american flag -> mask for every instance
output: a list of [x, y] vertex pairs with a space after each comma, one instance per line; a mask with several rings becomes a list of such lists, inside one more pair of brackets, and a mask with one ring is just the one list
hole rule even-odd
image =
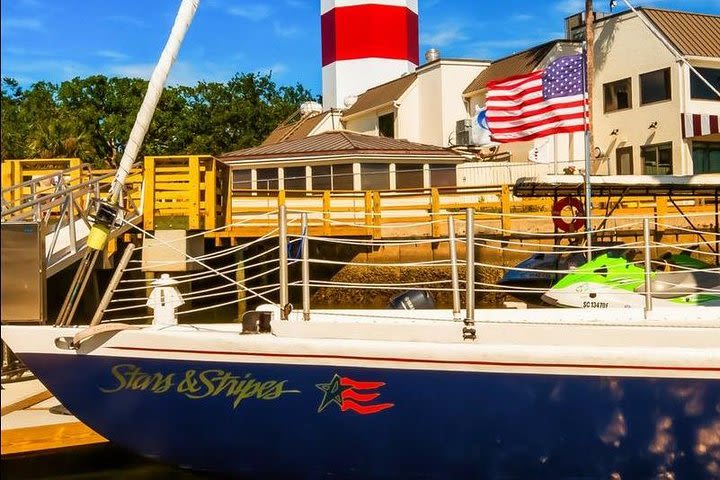
[[523, 75], [490, 82], [487, 85], [487, 121], [493, 141], [504, 142], [524, 141], [559, 133], [582, 131], [585, 129], [584, 86], [584, 55], [579, 54], [559, 58], [550, 63], [546, 69]]

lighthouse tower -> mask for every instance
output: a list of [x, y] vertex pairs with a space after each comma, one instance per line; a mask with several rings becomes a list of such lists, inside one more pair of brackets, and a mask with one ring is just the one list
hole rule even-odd
[[403, 74], [413, 71], [418, 66], [418, 0], [321, 0], [323, 108], [345, 108], [344, 102], [347, 97], [359, 94], [372, 87], [399, 77]]

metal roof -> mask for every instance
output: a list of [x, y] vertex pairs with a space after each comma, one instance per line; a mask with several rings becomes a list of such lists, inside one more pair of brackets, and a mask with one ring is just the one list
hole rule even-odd
[[376, 108], [398, 100], [413, 83], [417, 77], [417, 72], [413, 72], [391, 81], [372, 88], [359, 95], [357, 101], [349, 108], [343, 112], [343, 117], [351, 116], [358, 113]]
[[236, 161], [296, 157], [323, 156], [343, 154], [354, 154], [359, 155], [380, 154], [388, 156], [417, 155], [431, 156], [440, 159], [463, 161], [463, 156], [449, 149], [435, 146], [416, 143], [398, 139], [372, 136], [346, 131], [330, 131], [304, 138], [244, 149], [223, 154], [218, 157], [220, 161], [228, 163]]
[[[596, 176], [590, 176], [591, 191], [593, 196], [714, 196], [720, 193], [720, 174], [698, 174], [700, 175], [682, 176], [658, 175], [659, 176], [643, 175]], [[529, 177], [517, 179], [512, 193], [518, 197], [584, 196], [585, 192], [584, 176], [580, 175], [548, 175], [540, 177]]]
[[654, 24], [678, 50], [682, 55], [720, 58], [720, 16], [716, 15], [646, 8], [641, 9]]
[[555, 40], [533, 47], [529, 49], [492, 62], [490, 66], [481, 72], [468, 86], [462, 94], [467, 95], [484, 89], [488, 82], [517, 75], [521, 75], [530, 73], [534, 71], [540, 63], [557, 44], [563, 42], [572, 43], [571, 41], [565, 40]]
[[266, 145], [273, 144], [289, 140], [293, 140], [307, 137], [315, 127], [319, 125], [331, 112], [321, 112], [309, 115], [302, 118], [295, 122], [288, 124], [282, 124], [275, 128], [262, 143], [261, 145]]

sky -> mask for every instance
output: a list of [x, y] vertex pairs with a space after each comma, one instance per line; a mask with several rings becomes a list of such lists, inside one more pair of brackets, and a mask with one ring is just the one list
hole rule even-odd
[[[1, 0], [0, 75], [14, 78], [26, 87], [37, 81], [59, 82], [78, 76], [82, 77], [95, 74], [149, 78], [169, 33], [181, 0]], [[317, 95], [321, 92], [320, 0], [200, 0], [200, 5], [171, 73], [169, 84], [193, 85], [199, 81], [226, 81], [237, 73], [270, 73], [279, 85], [301, 84]], [[583, 0], [419, 0], [421, 58], [429, 47], [439, 48], [443, 57], [494, 60], [564, 35], [564, 18], [585, 9]], [[720, 0], [631, 0], [633, 6], [647, 6], [720, 15]], [[595, 0], [595, 11], [609, 12], [609, 0]], [[615, 11], [624, 10], [624, 1], [618, 0]]]

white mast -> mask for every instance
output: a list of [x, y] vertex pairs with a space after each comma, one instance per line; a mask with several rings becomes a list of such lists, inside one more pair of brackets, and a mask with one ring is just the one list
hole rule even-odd
[[182, 0], [178, 13], [168, 39], [150, 79], [147, 91], [137, 115], [107, 199], [99, 203], [92, 227], [87, 239], [87, 246], [93, 250], [102, 250], [106, 243], [109, 233], [117, 216], [119, 199], [129, 172], [136, 159], [146, 134], [173, 64], [178, 54], [182, 42], [188, 30], [199, 4], [199, 0]]
[[199, 0], [183, 0], [177, 15], [169, 37], [150, 79], [147, 91], [135, 121], [122, 157], [114, 180], [110, 190], [110, 203], [117, 202], [128, 173], [135, 161], [150, 124], [170, 71], [180, 49], [181, 44], [189, 28], [199, 4]]

